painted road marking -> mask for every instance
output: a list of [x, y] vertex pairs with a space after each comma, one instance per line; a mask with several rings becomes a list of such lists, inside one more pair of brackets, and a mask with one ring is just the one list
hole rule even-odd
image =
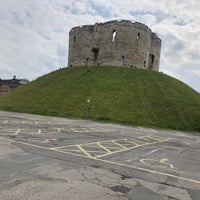
[[[124, 163], [119, 163], [111, 161], [98, 158], [90, 157], [90, 159], [95, 160], [96, 160], [109, 164], [124, 167], [130, 168], [141, 171], [146, 172], [153, 174], [170, 177], [176, 178], [176, 179], [193, 183], [198, 184], [200, 184], [200, 180], [196, 180], [191, 178], [187, 178], [183, 176], [180, 176], [163, 172], [158, 171], [149, 169], [147, 168], [140, 167], [132, 165], [122, 164]], [[33, 147], [47, 150], [59, 152], [63, 154], [79, 156], [80, 157], [89, 158], [89, 157], [84, 155], [76, 154], [72, 152], [67, 152], [61, 151], [58, 149], [45, 147], [37, 145], [24, 142], [12, 140], [13, 139], [4, 138], [0, 137], [1, 140], [6, 140], [15, 143], [22, 144], [24, 145]]]
[[[82, 155], [82, 152], [90, 158], [100, 158], [122, 152], [131, 150], [142, 146], [159, 143], [166, 141], [167, 141], [171, 138], [162, 138], [162, 141], [159, 137], [159, 141], [155, 136], [154, 139], [148, 140], [148, 137], [146, 136], [142, 136], [144, 137], [129, 138], [115, 139], [105, 141], [101, 141], [88, 143], [73, 145], [57, 147], [52, 147], [52, 149], [67, 152], [67, 151], [71, 152], [72, 148], [73, 150], [75, 149], [80, 150], [82, 151], [81, 154]], [[144, 141], [146, 141], [141, 143], [141, 138]], [[80, 152], [81, 151], [77, 151], [77, 154], [81, 153]], [[134, 139], [134, 143], [132, 142]], [[139, 143], [137, 141], [138, 139]]]
[[[39, 134], [56, 133], [56, 134], [63, 133], [81, 133], [105, 133], [107, 130], [107, 132], [110, 131], [106, 129], [90, 128], [82, 128], [80, 131], [80, 128], [77, 132], [77, 129], [71, 128], [63, 128], [51, 127], [47, 129], [47, 128], [30, 129], [26, 128], [16, 129], [18, 128], [7, 128], [9, 127], [3, 128], [2, 126], [2, 130], [1, 128], [0, 133], [8, 133], [8, 131], [11, 135], [11, 133], [15, 135], [21, 134], [25, 134], [28, 133], [29, 135], [32, 134]], [[7, 123], [6, 121], [5, 123]]]
[[15, 133], [15, 135], [18, 135], [20, 133], [20, 129], [17, 129]]
[[125, 149], [127, 148], [123, 145], [113, 140], [112, 139], [112, 143], [115, 144], [120, 147], [124, 149]]
[[28, 138], [29, 141], [43, 143], [49, 143], [53, 141], [56, 141], [58, 139], [56, 138], [47, 139], [49, 138]]
[[86, 150], [82, 148], [81, 145], [77, 145], [77, 146], [87, 157], [92, 158], [92, 156], [86, 151], [84, 151]]
[[[88, 128], [81, 128], [61, 127], [53, 127], [37, 128], [32, 129], [24, 128], [20, 128], [20, 132], [18, 128], [7, 128], [7, 126], [4, 130], [1, 129], [0, 132], [9, 132], [9, 133], [13, 132], [14, 135], [23, 134], [24, 132], [24, 134], [28, 133], [29, 134], [35, 134], [58, 133], [67, 133], [65, 132], [74, 133], [97, 133], [95, 132], [103, 133], [112, 131], [114, 130], [110, 130], [96, 127]], [[4, 121], [4, 124], [8, 123], [8, 121]], [[38, 123], [38, 124], [40, 123], [36, 121], [33, 123]], [[24, 124], [27, 124], [25, 123], [27, 122], [23, 121]], [[29, 125], [31, 125], [30, 123]]]
[[[95, 143], [101, 148], [103, 148], [107, 153], [111, 153], [113, 151], [110, 151], [107, 147], [102, 144], [104, 143], [100, 144], [102, 143], [100, 142]], [[112, 142], [112, 141], [111, 140], [111, 142]]]
[[140, 162], [146, 165], [157, 167], [164, 168], [168, 167], [172, 169], [175, 169], [174, 165], [169, 162], [168, 159], [164, 158], [160, 160], [153, 159], [149, 159], [150, 158], [146, 159], [140, 159]]

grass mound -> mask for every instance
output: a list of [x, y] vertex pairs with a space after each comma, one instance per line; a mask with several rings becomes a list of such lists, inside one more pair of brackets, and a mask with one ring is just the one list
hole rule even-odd
[[[11, 93], [0, 98], [0, 109], [3, 110], [29, 113], [63, 117], [99, 120], [126, 124], [138, 126], [196, 131], [200, 131], [200, 94], [181, 82], [169, 76], [156, 72], [137, 69], [114, 67], [102, 67], [80, 67], [66, 68], [58, 70], [39, 78], [32, 82], [22, 87], [15, 90]], [[89, 98], [90, 103], [86, 103]]]

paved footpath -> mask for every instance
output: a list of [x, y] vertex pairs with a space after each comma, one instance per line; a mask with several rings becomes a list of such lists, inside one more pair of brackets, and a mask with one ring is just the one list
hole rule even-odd
[[7, 112], [0, 111], [0, 200], [172, 200], [176, 199], [181, 200], [200, 200], [200, 134], [171, 131], [158, 130], [87, 121], [24, 114]]

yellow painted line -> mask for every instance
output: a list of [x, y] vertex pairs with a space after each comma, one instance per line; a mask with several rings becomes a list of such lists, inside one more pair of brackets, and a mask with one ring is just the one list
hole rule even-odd
[[90, 128], [91, 131], [101, 132], [108, 131], [103, 129], [98, 128]]
[[[137, 145], [146, 145], [149, 144], [149, 142], [144, 142], [144, 140], [142, 141], [140, 139], [138, 139], [138, 144], [137, 141], [136, 142], [133, 142], [129, 140], [127, 138], [126, 141]], [[141, 143], [142, 142], [142, 143]]]
[[81, 129], [85, 132], [90, 132], [90, 130], [85, 128], [83, 128]]
[[[89, 143], [82, 143], [73, 145], [69, 145], [65, 146], [55, 147], [56, 148], [60, 148], [71, 147], [79, 145], [83, 145], [81, 146], [85, 145], [83, 146], [91, 145], [95, 145], [95, 147], [97, 142], [91, 142]], [[110, 142], [113, 140], [104, 140], [102, 141], [98, 141], [101, 142]]]
[[5, 140], [7, 140], [11, 142], [16, 143], [22, 144], [28, 146], [30, 146], [43, 149], [50, 150], [50, 148], [45, 147], [33, 144], [19, 141], [6, 138], [4, 138], [0, 137], [0, 139]]
[[149, 137], [154, 138], [159, 140], [164, 138], [156, 135], [149, 135], [145, 137]]
[[[111, 155], [118, 153], [120, 153], [126, 151], [132, 150], [132, 149], [140, 147], [154, 144], [159, 143], [161, 142], [151, 142], [152, 143], [147, 143], [139, 145], [135, 145], [135, 146], [124, 149], [118, 150], [119, 151], [114, 151], [110, 153], [104, 154], [97, 156], [97, 158], [99, 158]], [[166, 139], [162, 141], [163, 142], [168, 140], [170, 139]]]
[[86, 155], [90, 158], [93, 158], [86, 150], [79, 145], [76, 146]]
[[[68, 149], [61, 149], [60, 151], [66, 152], [67, 151], [68, 153], [68, 151], [71, 152], [80, 152], [78, 153], [82, 152], [83, 154], [83, 151], [79, 149], [80, 150]], [[93, 151], [89, 150], [89, 152], [87, 149], [87, 153], [99, 153], [100, 152], [105, 153], [105, 151]], [[92, 155], [91, 157], [93, 157]], [[65, 151], [65, 150], [66, 150], [66, 151]]]
[[[197, 180], [183, 177], [171, 174], [161, 172], [144, 168], [131, 165], [124, 164], [120, 163], [112, 162], [114, 161], [105, 160], [93, 157], [90, 157], [90, 159], [91, 159], [104, 162], [105, 163], [106, 163], [119, 166], [126, 167], [134, 169], [141, 171], [148, 172], [154, 174], [170, 177], [177, 178], [179, 180], [181, 180], [198, 184], [200, 184], [200, 180]], [[61, 151], [57, 149], [54, 149], [40, 146], [28, 143], [17, 141], [5, 138], [0, 137], [0, 139], [5, 140], [7, 140], [11, 142], [22, 144], [29, 146], [35, 147], [43, 149], [50, 150], [58, 152], [65, 154], [74, 155], [80, 157], [88, 158], [88, 156], [80, 155], [74, 153]]]
[[15, 135], [18, 135], [20, 133], [21, 129], [17, 129], [15, 133]]
[[145, 137], [147, 136], [142, 136], [137, 138], [139, 139], [137, 140], [141, 140], [145, 142], [152, 142], [147, 138]]
[[[127, 141], [127, 142], [135, 144], [134, 147], [137, 146], [137, 147], [140, 146], [151, 144], [163, 142], [171, 139], [172, 138], [167, 138], [162, 140], [162, 141], [155, 142], [151, 143], [153, 142], [149, 143], [151, 142], [139, 144], [131, 141], [129, 140], [134, 139], [138, 139], [136, 138], [123, 138], [121, 139], [117, 139], [98, 141], [98, 143], [109, 142], [116, 141], [120, 141], [124, 140], [122, 141]], [[95, 146], [91, 146], [92, 147], [96, 147], [97, 142], [91, 142], [89, 143], [83, 143], [71, 145], [62, 146], [58, 147], [53, 147], [54, 150], [54, 148], [56, 149], [73, 147], [79, 145], [84, 146], [82, 145], [86, 146], [90, 147], [90, 146], [90, 145], [94, 145]]]
[[154, 137], [152, 137], [149, 135], [150, 136], [146, 136], [145, 139], [150, 140], [154, 140], [158, 141], [160, 140]]
[[155, 153], [156, 152], [161, 149], [164, 149], [162, 148], [157, 148], [159, 149], [155, 149], [149, 152], [148, 155], [151, 154]]
[[144, 145], [140, 145], [136, 146], [124, 149], [119, 149], [121, 150], [111, 152], [97, 156], [95, 157], [98, 158], [99, 158], [111, 155], [122, 152], [130, 150], [138, 147], [142, 146]]
[[95, 143], [91, 144], [82, 144], [82, 146], [90, 148], [98, 148], [103, 149]]
[[[136, 145], [142, 145], [140, 144], [139, 144], [136, 142], [131, 141], [127, 139], [124, 139], [128, 142]], [[145, 144], [147, 143], [142, 143]]]
[[168, 159], [164, 158], [160, 160], [160, 163], [163, 163], [170, 166], [170, 168], [175, 169], [174, 165], [170, 163], [169, 163]]
[[[111, 152], [122, 149], [121, 147], [116, 145], [112, 143], [112, 145], [111, 143], [108, 147]], [[115, 145], [115, 146], [114, 147], [114, 145]]]
[[[134, 139], [139, 141], [142, 142], [149, 142], [149, 140], [145, 140], [144, 137], [140, 137], [142, 136], [138, 137], [134, 138]], [[130, 139], [131, 141], [131, 138]]]
[[107, 148], [101, 144], [103, 142], [99, 143], [101, 142], [97, 142], [95, 143], [109, 153], [111, 153], [111, 151]]
[[99, 151], [91, 150], [87, 150], [88, 153], [105, 153], [105, 151]]
[[[147, 159], [149, 158], [145, 159], [141, 159], [139, 160], [142, 164], [146, 165], [151, 166], [162, 168], [166, 168], [166, 166], [161, 165], [157, 165], [159, 164], [163, 164], [161, 163], [157, 160], [153, 159]], [[152, 161], [156, 163], [158, 163], [156, 164], [149, 164], [146, 162], [151, 161]], [[168, 168], [168, 165], [167, 166]]]
[[[124, 143], [124, 145], [130, 145], [131, 143], [131, 145], [136, 143], [131, 142], [130, 139], [125, 139], [123, 140], [117, 140], [117, 142], [120, 141], [123, 143]], [[142, 144], [138, 144], [136, 145], [140, 145]], [[127, 146], [125, 147], [128, 148]]]
[[111, 161], [100, 159], [95, 159], [106, 163], [107, 163], [115, 165], [120, 166], [131, 168], [142, 171], [147, 172], [154, 174], [156, 174], [170, 177], [177, 178], [177, 179], [190, 182], [200, 184], [200, 181], [198, 180], [187, 178], [171, 174], [161, 172], [157, 171], [144, 168], [130, 165], [119, 163], [118, 163]]
[[52, 128], [59, 132], [61, 132], [63, 129], [64, 128]]
[[71, 128], [72, 131], [78, 133], [82, 133], [83, 132], [82, 128]]
[[158, 138], [154, 136], [150, 135], [146, 137], [151, 138], [158, 141], [162, 141], [163, 138], [160, 137]]
[[[70, 152], [72, 152], [83, 153], [82, 150], [70, 150]], [[67, 152], [63, 150], [64, 151], [59, 150], [62, 152]]]
[[119, 146], [124, 149], [128, 148], [118, 143], [113, 140], [112, 139], [112, 143], [117, 145], [118, 146]]

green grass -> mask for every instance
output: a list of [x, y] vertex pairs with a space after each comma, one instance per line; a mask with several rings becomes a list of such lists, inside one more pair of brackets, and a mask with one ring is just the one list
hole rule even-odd
[[[191, 131], [200, 131], [200, 94], [181, 82], [169, 76], [157, 72], [135, 69], [115, 67], [102, 67], [81, 67], [65, 68], [46, 75], [20, 88], [5, 96], [0, 98], [0, 109], [3, 110], [29, 113], [63, 117], [98, 120], [132, 125], [136, 126], [153, 127], [168, 129], [175, 129]], [[90, 109], [88, 115], [86, 111], [87, 99], [90, 99]]]

